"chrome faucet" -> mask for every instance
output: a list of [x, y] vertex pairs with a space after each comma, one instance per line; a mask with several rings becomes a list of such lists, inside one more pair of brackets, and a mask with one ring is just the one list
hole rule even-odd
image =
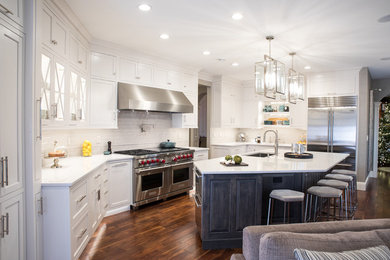
[[275, 134], [275, 138], [274, 149], [275, 156], [278, 156], [278, 145], [279, 147], [278, 140], [279, 140], [278, 137], [278, 131], [276, 130], [266, 130], [264, 133], [263, 139], [265, 142], [266, 138], [266, 134], [269, 132], [273, 132]]

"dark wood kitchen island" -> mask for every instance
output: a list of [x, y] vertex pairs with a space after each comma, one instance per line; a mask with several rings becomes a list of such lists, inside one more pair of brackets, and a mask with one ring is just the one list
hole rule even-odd
[[[232, 166], [228, 167], [220, 164], [221, 158], [194, 162], [196, 185], [195, 201], [196, 207], [196, 221], [204, 249], [237, 248], [242, 247], [242, 232], [245, 226], [266, 224], [269, 193], [274, 189], [291, 189], [304, 192], [312, 186], [337, 164], [345, 159], [349, 154], [313, 152], [313, 159], [292, 159], [284, 158], [283, 154], [263, 158], [247, 156], [243, 156], [243, 161], [249, 166]], [[296, 205], [292, 204], [290, 211], [290, 222], [298, 222], [301, 218], [301, 203]], [[283, 205], [275, 201], [273, 220], [281, 223], [283, 216]]]

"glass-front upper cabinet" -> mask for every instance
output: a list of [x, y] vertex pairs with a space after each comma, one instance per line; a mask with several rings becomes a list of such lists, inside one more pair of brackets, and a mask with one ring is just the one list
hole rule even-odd
[[69, 99], [70, 107], [69, 105], [70, 113], [70, 120], [72, 126], [76, 122], [82, 123], [86, 122], [87, 95], [87, 82], [86, 77], [82, 76], [81, 74], [71, 70], [70, 77], [70, 90]]
[[44, 51], [41, 55], [41, 99], [42, 97], [41, 106], [41, 115], [43, 122], [43, 126], [59, 126], [64, 124], [65, 120], [65, 97], [66, 69], [64, 63], [59, 60], [56, 60], [54, 56]]
[[41, 110], [42, 126], [49, 128], [65, 128], [69, 126], [81, 126], [87, 123], [86, 117], [87, 113], [87, 83], [86, 76], [72, 68], [69, 69], [68, 63], [64, 62], [55, 55], [43, 50], [41, 54]]

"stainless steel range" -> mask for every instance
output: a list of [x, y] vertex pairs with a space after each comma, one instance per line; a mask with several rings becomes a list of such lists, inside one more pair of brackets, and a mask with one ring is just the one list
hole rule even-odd
[[186, 192], [192, 189], [193, 181], [193, 155], [194, 151], [187, 148], [159, 148], [155, 149], [141, 149], [120, 151], [116, 151], [115, 153], [131, 155], [134, 156], [133, 171], [133, 200], [132, 207], [136, 209], [138, 206], [169, 197], [178, 194]]

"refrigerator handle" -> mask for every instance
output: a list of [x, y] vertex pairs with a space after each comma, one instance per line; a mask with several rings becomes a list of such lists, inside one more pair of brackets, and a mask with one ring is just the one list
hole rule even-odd
[[331, 112], [329, 109], [328, 114], [328, 118], [327, 127], [328, 125], [327, 134], [327, 152], [330, 152], [330, 137], [331, 121]]
[[333, 152], [333, 142], [334, 126], [334, 111], [331, 111], [331, 120], [330, 135], [331, 133], [330, 138], [331, 152]]

